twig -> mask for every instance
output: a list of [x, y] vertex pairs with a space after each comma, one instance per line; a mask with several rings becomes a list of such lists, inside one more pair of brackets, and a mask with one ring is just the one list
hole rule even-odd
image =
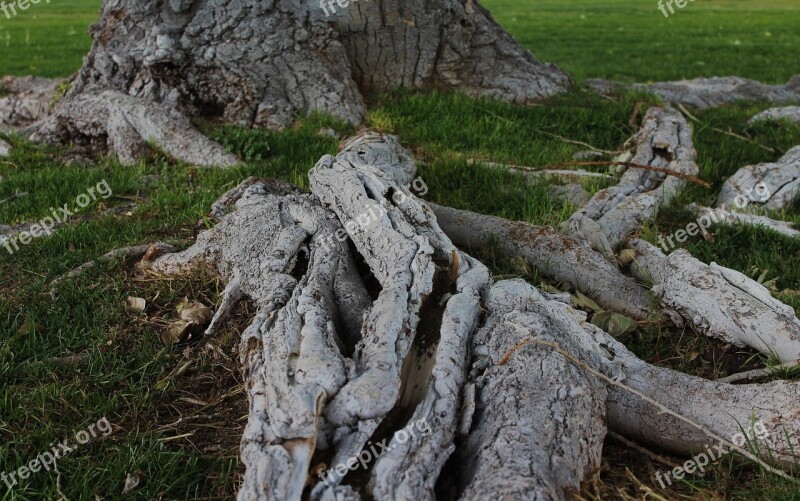
[[773, 153], [777, 153], [775, 149], [764, 145], [756, 141], [741, 135], [734, 133], [731, 131], [725, 131], [721, 129], [715, 127], [711, 129], [716, 132], [724, 134], [738, 139], [755, 145], [769, 152]]
[[586, 147], [594, 151], [606, 154], [615, 155], [620, 153], [620, 151], [613, 151], [600, 149], [595, 147], [590, 144], [581, 141], [568, 139], [562, 136], [539, 129], [533, 129], [536, 131], [543, 134], [566, 143], [581, 146]]
[[769, 472], [794, 483], [799, 481], [782, 470], [771, 466], [751, 452], [736, 445], [704, 426], [670, 409], [654, 399], [639, 391], [609, 377], [586, 364], [564, 350], [558, 344], [531, 338], [526, 338], [509, 351], [500, 361], [498, 365], [504, 365], [516, 351], [527, 343], [531, 343], [551, 348], [575, 365], [583, 369], [611, 385], [633, 394], [657, 408], [663, 413], [667, 414], [697, 429], [709, 437], [727, 446], [730, 450], [734, 450], [757, 464]]
[[685, 115], [686, 115], [691, 119], [696, 122], [702, 124], [702, 122], [686, 109], [686, 108], [683, 104], [679, 103], [677, 105]]
[[[776, 153], [776, 150], [770, 147], [764, 145], [756, 141], [741, 135], [734, 133], [731, 131], [726, 131], [712, 126], [711, 130], [715, 132], [724, 134], [738, 139], [755, 145], [763, 149], [772, 153]], [[702, 125], [706, 125], [689, 112], [683, 105], [679, 103], [678, 106], [684, 114], [685, 114], [694, 121]]]
[[747, 380], [764, 378], [772, 376], [783, 370], [787, 370], [800, 366], [800, 360], [791, 362], [780, 365], [761, 369], [757, 369], [730, 375], [716, 380], [716, 382], [723, 383], [732, 383]]
[[28, 194], [27, 192], [21, 192], [17, 190], [14, 195], [11, 196], [4, 199], [0, 200], [0, 204], [2, 204], [8, 202], [17, 198], [22, 198], [29, 195]]
[[[663, 173], [693, 182], [707, 188], [712, 187], [709, 183], [697, 177], [679, 172], [669, 169], [629, 162], [621, 161], [587, 161], [583, 162], [573, 161], [546, 165], [540, 169], [551, 169], [568, 166], [607, 166], [622, 165], [631, 168], [636, 168]], [[523, 170], [526, 168], [518, 167]], [[538, 169], [531, 169], [534, 171]]]
[[547, 177], [549, 176], [559, 178], [585, 178], [589, 177], [594, 178], [610, 179], [614, 177], [608, 174], [581, 170], [570, 169], [568, 170], [546, 169], [535, 168], [510, 164], [499, 163], [483, 160], [471, 158], [467, 160], [468, 164], [473, 165], [476, 163], [480, 163], [488, 167], [501, 169], [512, 172], [516, 171], [527, 174]]
[[610, 435], [616, 440], [628, 447], [635, 450], [640, 453], [661, 464], [672, 468], [681, 466], [676, 463], [665, 458], [631, 441], [615, 432], [609, 432]]

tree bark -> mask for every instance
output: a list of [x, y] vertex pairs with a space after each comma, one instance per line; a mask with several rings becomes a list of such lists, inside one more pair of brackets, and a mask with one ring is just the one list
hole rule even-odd
[[[342, 9], [330, 4], [280, 2], [187, 0], [105, 0], [99, 21], [89, 30], [95, 42], [81, 70], [70, 81], [70, 89], [48, 116], [57, 83], [48, 83], [52, 91], [29, 96], [23, 109], [15, 96], [0, 101], [0, 118], [4, 127], [36, 124], [30, 131], [35, 141], [76, 143], [95, 151], [106, 147], [126, 164], [133, 163], [149, 142], [181, 160], [200, 165], [233, 165], [236, 160], [200, 136], [183, 116], [279, 130], [291, 125], [299, 115], [320, 111], [356, 125], [365, 117], [364, 93], [398, 88], [459, 90], [473, 96], [485, 96], [520, 104], [542, 99], [569, 89], [571, 78], [554, 66], [540, 63], [531, 53], [517, 45], [476, 1], [443, 0], [420, 2], [412, 0], [360, 1]], [[165, 117], [170, 121], [146, 120], [150, 115]]]
[[[214, 203], [215, 227], [202, 233], [191, 248], [177, 254], [162, 245], [153, 246], [140, 265], [148, 271], [171, 274], [202, 266], [215, 270], [228, 284], [224, 297], [247, 297], [257, 305], [257, 314], [241, 339], [241, 353], [251, 410], [242, 442], [242, 459], [247, 469], [239, 499], [436, 499], [439, 492], [458, 498], [564, 499], [599, 467], [606, 425], [630, 438], [679, 453], [694, 453], [711, 444], [752, 428], [754, 419], [763, 421], [770, 435], [760, 446], [771, 449], [764, 459], [787, 468], [796, 461], [800, 383], [734, 386], [710, 382], [644, 363], [558, 296], [542, 293], [523, 281], [492, 282], [486, 266], [454, 246], [429, 206], [407, 190], [415, 174], [415, 164], [394, 137], [366, 132], [345, 143], [339, 155], [323, 157], [309, 174], [312, 194], [301, 194], [287, 184], [249, 179]], [[410, 436], [405, 430], [424, 421], [430, 433]], [[386, 446], [386, 452], [374, 455], [376, 443]]]

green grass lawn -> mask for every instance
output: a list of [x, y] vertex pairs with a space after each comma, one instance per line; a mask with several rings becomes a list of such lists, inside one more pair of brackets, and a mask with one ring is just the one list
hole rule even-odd
[[[278, 177], [307, 188], [306, 173], [321, 155], [336, 152], [338, 141], [315, 134], [320, 127], [332, 127], [345, 135], [355, 131], [327, 117], [311, 116], [284, 133], [226, 127], [209, 130], [210, 134], [248, 163], [232, 170], [201, 170], [172, 162], [155, 153], [136, 167], [122, 168], [112, 160], [91, 166], [64, 166], [61, 152], [30, 145], [15, 137], [8, 138], [17, 146], [8, 162], [0, 162], [0, 201], [20, 190], [30, 195], [0, 205], [0, 224], [37, 220], [105, 179], [114, 191], [111, 198], [94, 202], [78, 221], [9, 255], [0, 245], [0, 473], [15, 470], [59, 441], [106, 416], [115, 432], [82, 446], [57, 463], [60, 474], [39, 472], [11, 491], [0, 481], [1, 500], [51, 499], [62, 493], [67, 499], [119, 498], [127, 475], [141, 475], [141, 484], [126, 499], [228, 499], [234, 494], [239, 473], [238, 444], [247, 411], [233, 347], [252, 310], [245, 304], [216, 342], [225, 356], [200, 346], [165, 348], [159, 339], [165, 322], [176, 317], [175, 305], [184, 297], [214, 305], [222, 286], [207, 275], [167, 280], [139, 275], [126, 263], [97, 266], [81, 278], [65, 282], [52, 297], [49, 284], [56, 277], [115, 248], [161, 240], [184, 246], [194, 239], [213, 200], [247, 176]], [[794, 1], [697, 0], [666, 20], [654, 1], [557, 1], [489, 0], [485, 4], [511, 33], [544, 60], [558, 64], [578, 80], [593, 77], [640, 81], [732, 74], [781, 83], [800, 71], [800, 6]], [[615, 102], [576, 90], [540, 106], [520, 107], [450, 94], [397, 92], [371, 97], [368, 125], [398, 134], [424, 161], [419, 170], [429, 187], [429, 201], [541, 224], [558, 224], [572, 212], [549, 197], [547, 184], [529, 186], [523, 179], [474, 166], [470, 158], [537, 166], [569, 160], [581, 148], [552, 138], [551, 133], [614, 151], [636, 130], [628, 120], [641, 96], [624, 96]], [[800, 127], [776, 124], [748, 127], [747, 120], [764, 105], [746, 104], [696, 113], [695, 138], [701, 174], [714, 188], [691, 187], [649, 230], [649, 236], [683, 227], [691, 217], [680, 209], [690, 200], [710, 204], [724, 179], [746, 164], [773, 160], [800, 141]], [[84, 33], [99, 11], [99, 0], [33, 5], [27, 12], [9, 21], [0, 12], [0, 74], [66, 76], [78, 69], [91, 41]], [[715, 229], [715, 241], [694, 240], [685, 245], [695, 256], [749, 273], [755, 267], [776, 278], [781, 300], [800, 309], [800, 243], [753, 228]], [[676, 490], [702, 498], [798, 500], [798, 489], [747, 465], [716, 463], [705, 478], [691, 478]], [[717, 369], [713, 343], [688, 333], [661, 332], [644, 328], [624, 339], [638, 354], [650, 360], [670, 360], [675, 368], [707, 376]], [[655, 488], [641, 459], [612, 440], [608, 441], [604, 496], [617, 500], [617, 487], [635, 499], [644, 495], [625, 473], [627, 467], [649, 488]], [[502, 275], [519, 273], [512, 265], [487, 253], [480, 256]], [[125, 308], [128, 296], [145, 298], [149, 305], [143, 314]], [[729, 131], [761, 144], [763, 148], [717, 130]], [[800, 223], [796, 209], [780, 216]], [[127, 204], [132, 207], [114, 215], [105, 211]]]

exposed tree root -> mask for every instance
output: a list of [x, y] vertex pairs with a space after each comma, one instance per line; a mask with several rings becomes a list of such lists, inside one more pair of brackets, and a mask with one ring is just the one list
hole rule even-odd
[[[611, 259], [614, 252], [626, 238], [641, 228], [643, 222], [653, 217], [658, 208], [666, 204], [681, 191], [686, 181], [678, 177], [668, 177], [662, 172], [633, 167], [627, 170], [617, 185], [598, 192], [593, 199], [562, 225], [562, 231], [580, 240], [588, 241], [591, 247]], [[700, 172], [694, 160], [696, 155], [692, 140], [692, 129], [680, 113], [672, 109], [650, 108], [645, 115], [642, 128], [630, 141], [634, 149], [631, 163], [666, 169], [695, 177]]]
[[173, 109], [115, 91], [105, 91], [97, 93], [85, 93], [65, 102], [55, 110], [53, 114], [36, 126], [36, 132], [30, 137], [35, 141], [56, 143], [69, 138], [80, 144], [89, 145], [99, 142], [105, 142], [110, 153], [115, 154], [123, 165], [134, 165], [150, 143], [174, 158], [195, 165], [228, 167], [239, 163], [234, 155], [226, 153], [223, 147], [200, 133], [183, 114]]
[[551, 279], [569, 284], [608, 310], [618, 312], [639, 320], [647, 320], [659, 315], [653, 310], [653, 303], [646, 289], [634, 280], [623, 275], [615, 264], [611, 263], [583, 243], [561, 234], [548, 226], [536, 226], [521, 222], [514, 222], [500, 218], [429, 204], [435, 212], [440, 225], [447, 235], [458, 245], [464, 248], [487, 249], [494, 246], [506, 257], [522, 257], [532, 267]]
[[704, 218], [708, 221], [717, 224], [722, 224], [733, 225], [737, 223], [763, 227], [786, 236], [794, 238], [800, 236], [800, 230], [795, 229], [791, 223], [777, 220], [761, 215], [736, 212], [726, 210], [722, 208], [707, 208], [694, 205], [689, 207], [698, 213], [698, 221]]
[[7, 132], [26, 127], [45, 117], [49, 113], [56, 91], [63, 82], [62, 79], [48, 79], [37, 77], [0, 77], [0, 87], [8, 94], [0, 99], [0, 131]]
[[763, 210], [780, 210], [790, 207], [800, 195], [800, 145], [786, 152], [776, 163], [766, 163], [744, 167], [726, 181], [723, 186], [717, 199], [717, 208], [735, 207], [748, 212]]
[[[248, 180], [214, 205], [219, 224], [199, 236], [196, 244], [179, 254], [155, 245], [141, 265], [154, 273], [179, 273], [195, 267], [212, 267], [228, 284], [224, 296], [250, 298], [257, 306], [257, 315], [242, 337], [241, 351], [251, 411], [242, 443], [242, 457], [247, 469], [239, 499], [362, 499], [436, 499], [435, 490], [471, 500], [496, 495], [535, 499], [562, 499], [599, 466], [606, 423], [626, 437], [681, 453], [699, 451], [711, 438], [730, 437], [762, 418], [770, 432], [771, 462], [789, 466], [800, 422], [800, 384], [788, 383], [736, 387], [702, 380], [642, 363], [608, 335], [584, 320], [586, 315], [518, 280], [493, 284], [485, 266], [454, 247], [431, 209], [406, 189], [415, 174], [414, 163], [393, 138], [367, 132], [347, 142], [337, 157], [324, 156], [310, 174], [313, 196], [271, 182]], [[432, 433], [414, 436], [400, 431], [417, 422], [427, 422]], [[378, 442], [389, 448], [381, 454], [375, 448]], [[320, 468], [335, 470], [313, 478]], [[456, 475], [444, 475], [456, 466]]]
[[701, 109], [733, 104], [739, 101], [765, 101], [777, 104], [787, 104], [800, 101], [800, 75], [792, 77], [786, 85], [769, 85], [738, 77], [699, 78], [691, 80], [645, 84], [627, 84], [605, 80], [593, 79], [585, 81], [585, 86], [591, 90], [606, 95], [629, 89], [650, 92], [659, 96], [669, 103], [686, 105]]
[[666, 256], [654, 246], [642, 240], [633, 240], [630, 245], [638, 253], [631, 268], [636, 276], [653, 284], [652, 292], [658, 296], [662, 304], [681, 313], [698, 331], [715, 338], [741, 346], [748, 346], [769, 355], [776, 355], [783, 363], [800, 359], [800, 323], [793, 308], [773, 298], [765, 287], [740, 272], [711, 263], [706, 266], [684, 250], [678, 250]]
[[759, 122], [770, 121], [788, 121], [794, 123], [800, 123], [800, 106], [790, 106], [784, 107], [772, 108], [759, 113], [748, 122], [752, 124]]

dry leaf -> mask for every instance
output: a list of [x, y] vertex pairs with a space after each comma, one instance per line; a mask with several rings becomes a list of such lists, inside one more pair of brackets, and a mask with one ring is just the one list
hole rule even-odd
[[201, 334], [210, 323], [213, 317], [213, 313], [211, 309], [199, 302], [191, 302], [186, 297], [175, 307], [179, 314], [180, 320], [172, 321], [169, 326], [161, 335], [162, 342], [166, 345], [173, 345], [191, 338], [191, 336]]
[[210, 323], [213, 317], [213, 313], [211, 309], [199, 302], [187, 302], [179, 312], [182, 320], [204, 326]]

